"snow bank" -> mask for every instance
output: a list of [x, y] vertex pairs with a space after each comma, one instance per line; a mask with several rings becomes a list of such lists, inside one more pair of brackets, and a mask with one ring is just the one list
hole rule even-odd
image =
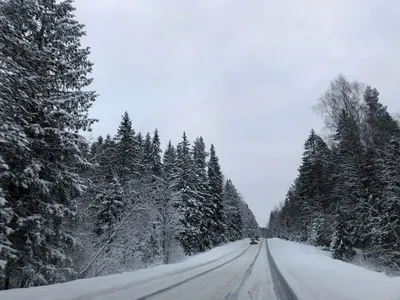
[[332, 259], [330, 252], [321, 250], [315, 247], [294, 242], [291, 242], [278, 239], [268, 239], [268, 244], [270, 251], [277, 266], [299, 300], [340, 300], [344, 299], [349, 300], [400, 300], [400, 277], [390, 278], [382, 273], [374, 272], [352, 264]]
[[23, 300], [27, 299], [32, 300], [75, 300], [89, 298], [93, 294], [98, 294], [102, 291], [118, 290], [127, 286], [134, 286], [162, 277], [168, 276], [205, 265], [230, 255], [243, 251], [248, 245], [248, 239], [230, 243], [214, 248], [206, 252], [195, 255], [187, 258], [183, 261], [179, 263], [168, 265], [163, 265], [147, 269], [145, 269], [113, 275], [77, 280], [64, 283], [47, 286], [22, 289], [16, 289], [5, 291], [0, 291], [0, 299], [9, 300]]

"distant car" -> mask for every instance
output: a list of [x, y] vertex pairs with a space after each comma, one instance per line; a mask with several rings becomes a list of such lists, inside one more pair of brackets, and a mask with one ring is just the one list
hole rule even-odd
[[250, 241], [250, 245], [255, 244], [257, 244], [258, 243], [256, 238], [251, 238]]

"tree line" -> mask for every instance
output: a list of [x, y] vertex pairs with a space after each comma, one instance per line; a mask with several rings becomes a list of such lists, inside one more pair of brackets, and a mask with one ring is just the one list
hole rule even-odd
[[231, 181], [223, 176], [214, 145], [207, 152], [204, 140], [199, 136], [191, 145], [185, 133], [177, 146], [169, 143], [164, 153], [160, 147], [160, 138], [157, 130], [152, 134], [135, 133], [128, 112], [124, 114], [115, 136], [100, 137], [91, 144], [82, 136], [82, 132], [91, 130], [91, 125], [97, 121], [87, 115], [98, 94], [88, 88], [92, 80], [89, 76], [93, 65], [88, 58], [90, 50], [81, 46], [80, 41], [84, 33], [83, 26], [74, 19], [73, 1], [38, 0], [0, 1], [0, 283], [1, 289], [29, 287], [67, 281], [72, 279], [110, 274], [179, 260], [182, 255], [189, 255], [209, 249], [217, 245], [255, 234], [259, 230], [254, 216]]
[[284, 202], [269, 215], [268, 235], [296, 241], [305, 242], [331, 250], [334, 258], [350, 261], [355, 254], [355, 248], [362, 249], [365, 258], [377, 267], [390, 273], [400, 272], [400, 125], [380, 101], [377, 89], [355, 82], [349, 81], [341, 75], [331, 82], [329, 89], [319, 99], [315, 108], [325, 117], [326, 124], [332, 134], [325, 140], [312, 130], [304, 145], [304, 151], [302, 161], [297, 178], [289, 189]]
[[252, 212], [243, 200], [230, 179], [224, 179], [214, 145], [207, 151], [203, 137], [197, 137], [191, 145], [184, 131], [181, 142], [174, 146], [170, 141], [162, 155], [160, 144], [160, 137], [157, 129], [151, 134], [135, 133], [127, 111], [122, 117], [116, 136], [99, 137], [86, 152], [88, 161], [96, 166], [85, 171], [84, 178], [90, 179], [90, 186], [81, 201], [79, 211], [86, 211], [82, 218], [86, 228], [79, 227], [82, 236], [79, 240], [86, 241], [87, 257], [83, 261], [88, 261], [93, 252], [103, 251], [91, 268], [93, 275], [114, 273], [123, 270], [131, 270], [163, 262], [167, 264], [179, 260], [179, 254], [190, 255], [210, 249], [215, 246], [227, 242], [258, 234], [258, 225]]

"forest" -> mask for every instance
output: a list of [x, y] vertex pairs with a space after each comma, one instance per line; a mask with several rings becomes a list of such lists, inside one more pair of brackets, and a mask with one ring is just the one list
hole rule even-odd
[[365, 260], [376, 269], [391, 274], [400, 274], [400, 129], [398, 120], [389, 113], [387, 107], [380, 101], [378, 89], [353, 81], [349, 81], [341, 74], [332, 82], [327, 90], [318, 100], [315, 109], [323, 116], [330, 133], [324, 139], [312, 130], [304, 145], [304, 151], [297, 178], [289, 189], [284, 200], [278, 208], [271, 212], [268, 227], [268, 236], [303, 242], [331, 250], [334, 258], [350, 262], [356, 253], [355, 249], [360, 249]]
[[37, 0], [14, 1], [2, 0], [0, 7], [0, 289], [21, 288], [51, 284], [76, 279], [110, 274], [179, 261], [185, 255], [192, 255], [224, 243], [257, 234], [259, 230], [255, 217], [233, 183], [223, 175], [215, 146], [207, 147], [202, 137], [198, 137], [191, 143], [185, 132], [177, 146], [170, 143], [163, 152], [158, 131], [143, 134], [135, 131], [128, 113], [122, 114], [120, 125], [112, 135], [100, 136], [91, 144], [84, 136], [98, 120], [89, 117], [89, 110], [98, 96], [90, 87], [93, 64], [89, 59], [90, 49], [81, 46], [81, 38], [85, 35], [84, 26], [75, 20], [73, 1]]

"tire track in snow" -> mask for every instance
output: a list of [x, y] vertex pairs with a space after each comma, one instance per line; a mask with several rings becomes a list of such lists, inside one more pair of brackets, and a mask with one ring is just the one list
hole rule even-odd
[[238, 295], [240, 290], [243, 286], [247, 279], [250, 275], [254, 266], [255, 263], [259, 255], [264, 242], [264, 240], [263, 240], [259, 247], [259, 248], [255, 257], [243, 275], [243, 276], [238, 286], [233, 293], [228, 293], [224, 298], [224, 300], [234, 300], [238, 299]]
[[[155, 276], [150, 278], [119, 286], [104, 290], [100, 290], [93, 293], [81, 295], [71, 299], [74, 300], [89, 300], [94, 299], [100, 295], [105, 295], [114, 293], [119, 291], [136, 287], [150, 282], [156, 280], [170, 276], [178, 275], [186, 272], [193, 271], [200, 268], [214, 263], [224, 259], [229, 256], [238, 251], [238, 248], [228, 253], [223, 255], [210, 261], [205, 262], [189, 267], [185, 267], [179, 270], [171, 271], [167, 273], [160, 275]], [[244, 251], [240, 252], [239, 256], [236, 256], [234, 259], [242, 255], [249, 247], [247, 247]], [[141, 297], [137, 299], [142, 299]]]
[[186, 279], [176, 283], [172, 285], [154, 292], [150, 294], [134, 299], [136, 300], [146, 300], [170, 290], [177, 287], [182, 285], [188, 282], [204, 275], [222, 267], [228, 264], [241, 257], [251, 246], [248, 246], [247, 248], [238, 255], [227, 261], [208, 270], [202, 272]]

